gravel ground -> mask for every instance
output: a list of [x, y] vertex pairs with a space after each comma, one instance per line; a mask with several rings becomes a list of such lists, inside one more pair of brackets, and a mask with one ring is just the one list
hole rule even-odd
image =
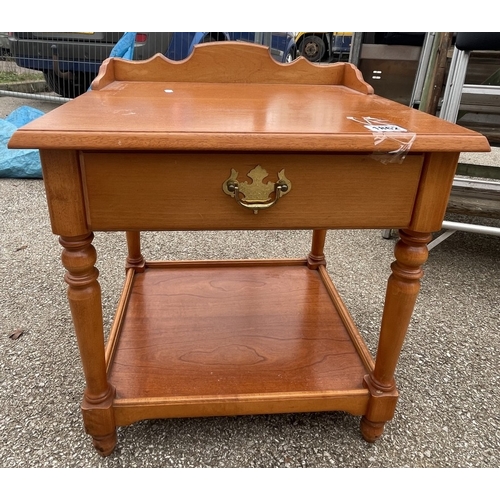
[[[400, 397], [394, 420], [387, 424], [384, 435], [375, 445], [364, 442], [359, 431], [359, 418], [343, 413], [296, 414], [143, 421], [118, 430], [118, 444], [112, 456], [103, 459], [94, 450], [89, 437], [84, 432], [79, 409], [84, 383], [67, 301], [59, 245], [50, 229], [43, 186], [40, 180], [0, 179], [0, 305], [0, 466], [7, 468], [76, 467], [220, 467], [311, 467], [457, 467], [496, 468], [500, 466], [500, 377], [497, 363], [500, 358], [499, 314], [500, 264], [500, 238], [459, 231], [433, 249], [426, 264], [422, 288], [396, 373]], [[325, 247], [330, 273], [371, 351], [375, 351], [378, 326], [395, 240], [382, 239], [380, 231], [331, 230]], [[310, 231], [249, 232], [144, 233], [143, 248], [146, 258], [189, 258], [302, 257], [309, 251]], [[110, 325], [122, 283], [125, 246], [123, 233], [98, 234], [93, 242], [97, 248], [106, 328]], [[0, 118], [16, 107], [25, 104], [47, 111], [58, 104], [0, 97]], [[500, 227], [500, 221], [457, 217], [447, 219]], [[24, 333], [14, 341], [9, 335], [20, 328]]]

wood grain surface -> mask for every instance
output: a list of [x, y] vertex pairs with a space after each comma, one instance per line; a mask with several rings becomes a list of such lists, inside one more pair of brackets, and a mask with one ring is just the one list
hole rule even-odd
[[[411, 152], [447, 151], [490, 151], [488, 141], [480, 134], [373, 94], [371, 87], [364, 82], [359, 71], [347, 62], [321, 68], [302, 60], [288, 65], [275, 63], [259, 46], [237, 43], [201, 45], [186, 61], [175, 62], [159, 57], [144, 62], [112, 61], [104, 65], [95, 89], [19, 129], [10, 140], [9, 147], [18, 148], [97, 149], [120, 150], [142, 149], [153, 150], [264, 150], [297, 151], [389, 152], [397, 149], [400, 141], [411, 142]], [[393, 125], [403, 129], [398, 132], [379, 134], [365, 127], [375, 120], [379, 124]]]
[[147, 269], [144, 273], [136, 275], [109, 376], [110, 382], [117, 388], [117, 398], [185, 396], [219, 396], [310, 391], [314, 392], [361, 389], [363, 376], [366, 371], [335, 309], [318, 273], [304, 266], [268, 266], [180, 269]]

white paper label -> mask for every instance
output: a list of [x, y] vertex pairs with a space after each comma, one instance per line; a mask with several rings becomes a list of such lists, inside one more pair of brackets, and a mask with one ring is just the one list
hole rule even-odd
[[382, 125], [365, 125], [365, 129], [366, 128], [373, 132], [407, 132], [407, 130], [403, 128], [396, 125], [389, 124], [386, 124]]

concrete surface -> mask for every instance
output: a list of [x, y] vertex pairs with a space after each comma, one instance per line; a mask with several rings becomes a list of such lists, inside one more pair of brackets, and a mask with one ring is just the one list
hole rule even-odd
[[[359, 418], [342, 413], [293, 414], [194, 419], [155, 420], [140, 422], [118, 430], [118, 446], [108, 459], [98, 456], [83, 429], [79, 406], [84, 386], [79, 357], [66, 298], [59, 244], [50, 229], [42, 180], [0, 179], [0, 429], [0, 466], [7, 468], [34, 467], [225, 467], [457, 467], [496, 468], [500, 466], [500, 329], [499, 325], [500, 237], [458, 232], [430, 251], [420, 294], [396, 374], [400, 396], [394, 420], [387, 424], [384, 436], [375, 444], [364, 443], [359, 432]], [[376, 349], [377, 331], [395, 240], [383, 240], [380, 231], [330, 231], [326, 247], [328, 269], [372, 352]], [[265, 232], [146, 233], [143, 238], [144, 255], [149, 258], [227, 258], [304, 256], [309, 250], [310, 231]], [[105, 325], [109, 328], [122, 283], [125, 252], [124, 235], [118, 233], [97, 234], [95, 238], [103, 297]], [[16, 107], [25, 104], [47, 111], [58, 104], [0, 97], [0, 118]], [[457, 220], [500, 226], [500, 221], [453, 217]], [[8, 336], [20, 328], [24, 333], [15, 341]]]
[[[33, 79], [18, 82], [0, 83], [0, 97], [2, 91], [20, 92], [32, 95], [33, 94], [40, 94], [48, 91], [48, 87], [43, 77], [42, 72], [20, 67], [9, 57], [4, 58], [0, 57], [0, 72], [13, 72], [24, 77], [31, 74]], [[1, 39], [1, 32], [0, 34], [0, 41]]]

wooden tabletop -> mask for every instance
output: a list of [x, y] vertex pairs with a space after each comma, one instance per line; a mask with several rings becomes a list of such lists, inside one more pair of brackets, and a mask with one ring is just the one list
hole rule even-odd
[[[231, 81], [212, 83], [202, 82], [169, 81], [166, 69], [164, 81], [127, 81], [113, 79], [106, 73], [107, 81], [96, 86], [101, 90], [92, 90], [18, 130], [8, 145], [13, 148], [111, 150], [234, 150], [299, 151], [386, 152], [393, 151], [401, 141], [409, 143], [411, 152], [438, 151], [445, 152], [477, 152], [490, 150], [488, 141], [480, 134], [375, 95], [354, 90], [345, 84], [281, 83], [250, 83]], [[313, 65], [303, 60], [278, 69], [291, 72], [318, 71]], [[135, 71], [146, 63], [122, 62]], [[172, 65], [172, 61], [155, 59], [155, 65]], [[209, 44], [212, 51], [217, 50], [217, 44]], [[184, 65], [194, 64], [189, 59]]]

